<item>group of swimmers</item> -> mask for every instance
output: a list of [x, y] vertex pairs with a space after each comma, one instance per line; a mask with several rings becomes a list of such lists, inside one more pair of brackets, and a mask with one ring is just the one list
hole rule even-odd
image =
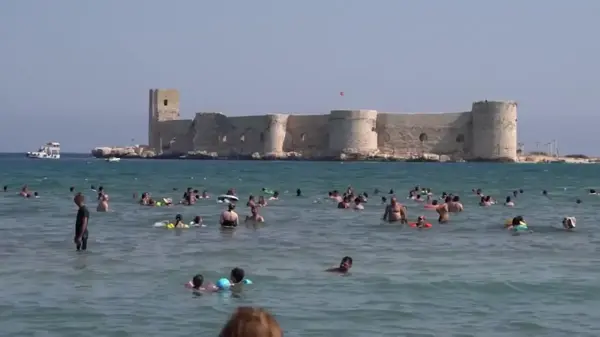
[[[225, 291], [232, 291], [241, 290], [244, 285], [253, 284], [253, 282], [245, 276], [245, 271], [241, 268], [237, 267], [232, 269], [228, 278], [222, 278], [215, 282], [205, 282], [204, 276], [200, 273], [193, 276], [191, 280], [185, 283], [185, 287], [197, 292], [204, 293], [211, 293]], [[349, 256], [344, 256], [339, 265], [326, 269], [325, 272], [337, 273], [343, 275], [347, 275], [352, 267], [353, 259]]]

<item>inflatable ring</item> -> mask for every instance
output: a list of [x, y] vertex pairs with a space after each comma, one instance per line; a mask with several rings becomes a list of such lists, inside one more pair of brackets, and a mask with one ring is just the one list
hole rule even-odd
[[[418, 223], [409, 223], [409, 226], [414, 228], [418, 227], [417, 224]], [[433, 226], [429, 223], [427, 223], [421, 228], [430, 228]]]

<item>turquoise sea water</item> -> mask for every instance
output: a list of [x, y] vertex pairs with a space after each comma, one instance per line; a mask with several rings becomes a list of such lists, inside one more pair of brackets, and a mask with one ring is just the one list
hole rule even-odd
[[[9, 185], [9, 192], [0, 195], [0, 336], [215, 336], [235, 307], [242, 305], [262, 306], [274, 313], [288, 336], [484, 336], [599, 336], [600, 266], [598, 211], [600, 196], [587, 195], [586, 189], [599, 186], [600, 165], [551, 165], [262, 162], [194, 161], [126, 161], [111, 163], [93, 159], [29, 160], [22, 158], [1, 158], [0, 185]], [[233, 186], [244, 199], [251, 193], [258, 195], [262, 186], [282, 191], [282, 199], [261, 210], [267, 222], [264, 228], [240, 227], [232, 234], [221, 233], [216, 225], [223, 205], [207, 199], [191, 207], [150, 208], [137, 205], [131, 194], [147, 191], [178, 200], [187, 186], [219, 194]], [[392, 187], [402, 199], [415, 184], [462, 195], [466, 212], [453, 216], [449, 224], [422, 231], [380, 223], [383, 207], [372, 191], [377, 187], [385, 193]], [[182, 286], [197, 272], [214, 281], [236, 266], [242, 267], [254, 282], [239, 298], [218, 294], [196, 297]], [[72, 241], [76, 209], [68, 186], [86, 193], [91, 212], [89, 252], [75, 253]], [[339, 210], [322, 198], [332, 189], [344, 190], [347, 184], [372, 195], [364, 211]], [[480, 208], [470, 189], [479, 187], [502, 201], [514, 189], [524, 188], [513, 209], [499, 206]], [[151, 227], [156, 222], [172, 218], [180, 212], [186, 221], [199, 214], [209, 226], [177, 232]], [[500, 228], [507, 218], [521, 214], [536, 233], [513, 236]], [[111, 197], [112, 213], [96, 213], [95, 195], [89, 185], [103, 186]], [[338, 262], [345, 254], [354, 258], [351, 276], [342, 277], [322, 272]], [[559, 230], [562, 216], [577, 216], [577, 232], [569, 233]], [[23, 183], [41, 194], [39, 199], [22, 199], [15, 194]], [[406, 199], [410, 218], [433, 213]], [[305, 197], [295, 197], [296, 188], [301, 188]], [[550, 193], [548, 199], [540, 195], [544, 188]], [[248, 213], [240, 204], [239, 213]]]

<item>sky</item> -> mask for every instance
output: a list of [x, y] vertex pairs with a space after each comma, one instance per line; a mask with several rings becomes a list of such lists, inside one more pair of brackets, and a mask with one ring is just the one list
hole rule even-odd
[[555, 139], [561, 153], [600, 154], [596, 135], [600, 121], [594, 97], [600, 86], [600, 46], [597, 35], [600, 30], [600, 0], [502, 0], [297, 0], [174, 0], [170, 1], [148, 0], [5, 0], [0, 2], [0, 141], [0, 152], [32, 151], [47, 141], [61, 141], [63, 152], [88, 152], [94, 147], [147, 142], [148, 89], [153, 88], [175, 88], [180, 91], [182, 117], [192, 118], [196, 112], [221, 112], [234, 116], [280, 112], [301, 113], [324, 113], [337, 108], [362, 108], [390, 112], [442, 112], [469, 111], [473, 100], [518, 100], [519, 140], [529, 152]]

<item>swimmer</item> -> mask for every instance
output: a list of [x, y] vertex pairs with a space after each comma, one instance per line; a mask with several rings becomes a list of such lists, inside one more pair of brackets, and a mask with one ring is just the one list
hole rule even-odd
[[269, 200], [280, 200], [278, 199], [279, 197], [279, 192], [277, 191], [275, 191], [271, 197], [270, 196]]
[[191, 224], [191, 226], [198, 227], [203, 227], [203, 221], [201, 217], [199, 216], [195, 216]]
[[296, 196], [298, 197], [302, 196], [302, 193], [300, 189], [298, 188], [296, 191]]
[[416, 222], [415, 223], [415, 227], [419, 228], [423, 228], [430, 227], [430, 224], [428, 227], [427, 225], [425, 216], [422, 216], [422, 215], [418, 217]]
[[480, 200], [479, 205], [483, 207], [488, 207], [492, 205], [491, 197], [489, 196], [482, 196]]
[[21, 189], [21, 190], [19, 194], [20, 195], [23, 197], [28, 197], [29, 194], [30, 196], [30, 192], [28, 188], [28, 185], [24, 185]]
[[446, 204], [448, 204], [448, 211], [452, 213], [456, 213], [461, 212], [464, 210], [463, 204], [460, 201], [460, 197], [458, 196], [452, 196], [452, 200]]
[[565, 230], [574, 230], [576, 226], [576, 218], [574, 217], [566, 217], [562, 219], [562, 224]]
[[517, 198], [516, 197], [518, 196], [518, 192], [519, 191], [515, 190], [513, 192], [513, 197]]
[[256, 207], [255, 197], [252, 195], [250, 195], [247, 202], [246, 206], [249, 207]]
[[579, 199], [576, 199], [576, 203], [579, 204], [583, 203], [582, 202], [581, 199], [577, 198]]
[[108, 201], [108, 195], [107, 195], [103, 193], [99, 194], [99, 202], [97, 206], [97, 211], [100, 212], [107, 212], [109, 208]]
[[505, 224], [505, 228], [509, 229], [514, 229], [514, 228], [523, 224], [525, 224], [524, 218], [521, 216], [515, 216], [510, 223]]
[[175, 218], [174, 224], [174, 228], [185, 228], [185, 224], [183, 223], [181, 214], [177, 214]]
[[3, 191], [6, 192], [7, 192], [8, 188], [8, 186], [6, 185], [3, 186]]
[[230, 281], [233, 287], [245, 284], [244, 280], [245, 278], [245, 272], [242, 268], [236, 267], [231, 270], [230, 275]]
[[548, 194], [547, 190], [543, 190], [542, 193], [544, 196], [547, 196]]
[[508, 207], [514, 207], [515, 205], [510, 196], [507, 196], [504, 205]]
[[209, 199], [210, 197], [207, 192], [206, 190], [203, 190], [201, 197], [203, 199]]
[[344, 196], [344, 198], [337, 204], [337, 208], [340, 209], [348, 209], [350, 206], [350, 198], [349, 200], [348, 196]]
[[361, 198], [357, 197], [356, 199], [355, 197], [353, 208], [355, 210], [364, 210], [364, 205], [363, 207]]
[[70, 192], [74, 192], [74, 188], [72, 185], [69, 189]]
[[595, 189], [590, 189], [589, 192], [590, 195], [596, 195], [598, 194]]
[[384, 196], [382, 196], [381, 199], [381, 204], [386, 204], [387, 202], [387, 198]]
[[351, 257], [349, 256], [345, 256], [341, 261], [339, 265], [340, 266], [330, 268], [325, 270], [327, 272], [331, 272], [343, 274], [347, 274], [352, 267], [353, 261]]
[[226, 228], [233, 228], [238, 226], [239, 218], [238, 214], [234, 211], [235, 207], [235, 204], [228, 204], [228, 210], [222, 212], [220, 216], [220, 223], [221, 227]]
[[453, 200], [450, 196], [447, 196], [443, 204], [439, 205], [436, 209], [437, 214], [438, 212], [439, 218], [438, 216], [438, 221], [440, 224], [447, 223], [449, 220], [449, 208], [448, 204]]
[[196, 274], [190, 282], [186, 283], [186, 287], [190, 288], [195, 291], [204, 292], [215, 292], [219, 290], [214, 284], [210, 283], [209, 283], [205, 285], [204, 282], [204, 277], [200, 274]]
[[263, 217], [259, 214], [258, 213], [258, 208], [256, 207], [251, 207], [251, 215], [247, 216], [246, 215], [245, 222], [250, 222], [261, 223], [265, 221]]
[[258, 206], [263, 207], [264, 207], [268, 205], [264, 197], [264, 196], [261, 195], [260, 197], [259, 195]]
[[407, 223], [407, 215], [406, 209], [402, 204], [398, 203], [396, 197], [392, 197], [389, 205], [386, 206], [383, 217], [383, 221], [394, 222], [399, 221], [403, 224]]
[[424, 207], [425, 209], [434, 210], [439, 206], [438, 201], [439, 200], [433, 200], [432, 199], [431, 204], [426, 204]]
[[186, 191], [187, 192], [184, 192], [182, 201], [180, 202], [181, 204], [190, 206], [196, 203], [196, 196], [194, 193], [192, 188], [190, 187], [188, 187]]

